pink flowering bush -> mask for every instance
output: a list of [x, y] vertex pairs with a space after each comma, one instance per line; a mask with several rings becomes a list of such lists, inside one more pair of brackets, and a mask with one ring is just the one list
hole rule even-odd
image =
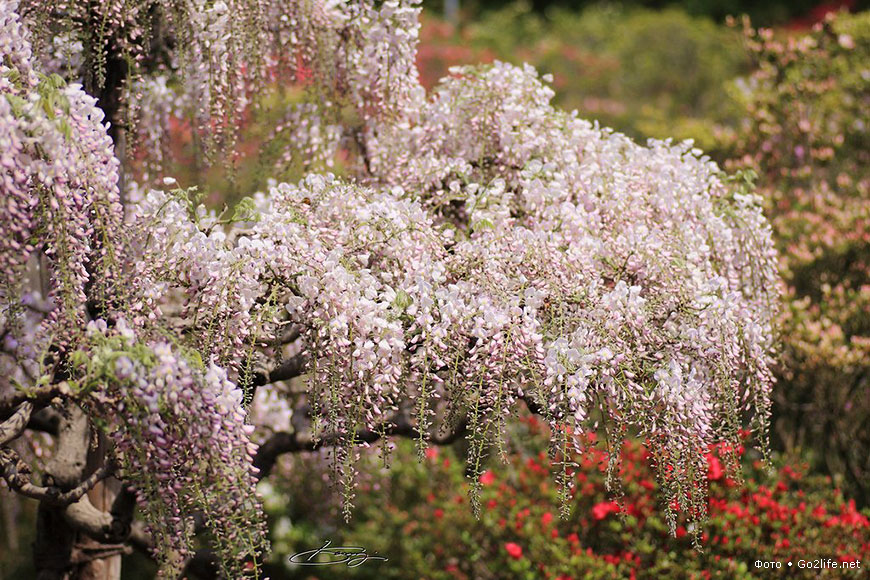
[[757, 171], [759, 191], [765, 196], [780, 255], [780, 269], [787, 285], [788, 307], [783, 311], [782, 330], [784, 344], [780, 383], [775, 395], [776, 407], [775, 434], [785, 449], [812, 448], [814, 464], [844, 478], [843, 484], [867, 502], [870, 440], [863, 426], [870, 416], [868, 381], [870, 354], [870, 228], [870, 155], [868, 149], [867, 111], [870, 106], [870, 77], [866, 65], [870, 49], [870, 16], [864, 14], [831, 17], [808, 34], [781, 37], [768, 30], [747, 30], [747, 44], [758, 63], [758, 69], [741, 88], [747, 119], [733, 144], [731, 167]]

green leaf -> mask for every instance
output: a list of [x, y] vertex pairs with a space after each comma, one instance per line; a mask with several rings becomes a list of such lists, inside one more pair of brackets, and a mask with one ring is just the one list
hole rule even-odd
[[73, 366], [80, 367], [86, 366], [89, 360], [88, 354], [81, 350], [75, 350], [70, 356], [70, 361]]
[[67, 140], [72, 140], [72, 128], [66, 118], [61, 118], [59, 122], [59, 128], [61, 132]]
[[239, 202], [234, 209], [234, 213], [230, 219], [230, 223], [245, 221], [258, 221], [260, 217], [253, 199], [249, 197], [245, 197], [239, 201]]
[[486, 218], [482, 218], [475, 223], [472, 227], [472, 232], [476, 232], [485, 229], [494, 229], [494, 224], [490, 220]]
[[6, 94], [6, 98], [12, 108], [12, 112], [15, 117], [22, 117], [27, 107], [27, 101], [23, 98], [16, 95]]
[[191, 365], [199, 369], [204, 369], [205, 367], [204, 363], [200, 354], [198, 351], [191, 349], [188, 353], [188, 358]]
[[43, 97], [41, 101], [43, 109], [48, 117], [51, 119], [55, 119], [55, 114], [54, 99], [52, 94], [48, 94]]
[[409, 294], [403, 290], [399, 290], [392, 304], [400, 311], [405, 311], [413, 302], [413, 300]]

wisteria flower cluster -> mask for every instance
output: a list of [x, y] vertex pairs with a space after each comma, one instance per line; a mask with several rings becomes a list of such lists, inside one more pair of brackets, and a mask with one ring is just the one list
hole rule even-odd
[[[195, 336], [208, 331], [213, 355], [237, 362], [247, 340], [285, 320], [301, 327], [309, 362], [310, 402], [324, 430], [352, 443], [358, 431], [378, 429], [385, 413], [412, 413], [424, 431], [435, 415], [464, 416], [472, 432], [471, 469], [473, 473], [490, 444], [500, 441], [504, 419], [520, 398], [540, 408], [555, 425], [568, 422], [580, 429], [602, 412], [613, 429], [635, 429], [650, 439], [669, 495], [701, 498], [696, 475], [704, 473], [704, 449], [711, 443], [735, 437], [740, 411], [752, 405], [761, 432], [768, 415], [772, 319], [776, 303], [775, 252], [757, 198], [725, 180], [716, 166], [688, 144], [653, 142], [646, 148], [549, 106], [550, 92], [531, 70], [498, 64], [488, 69], [460, 69], [405, 119], [385, 121], [372, 129], [369, 154], [373, 170], [362, 186], [328, 176], [310, 176], [297, 185], [279, 184], [253, 201], [260, 219], [219, 228], [219, 216], [192, 207], [184, 194], [152, 191], [138, 209], [150, 240], [140, 280], [150, 280], [160, 303], [171, 303], [174, 289], [187, 294], [185, 320], [196, 325]], [[337, 454], [348, 473], [352, 453]]]
[[[21, 0], [20, 12], [30, 25], [43, 69], [84, 84], [92, 91], [99, 91], [104, 86], [112, 59], [116, 59], [127, 77], [126, 98], [130, 121], [143, 105], [156, 104], [140, 92], [144, 73], [154, 72], [176, 76], [193, 121], [204, 137], [208, 153], [212, 152], [213, 146], [225, 140], [231, 143], [235, 132], [230, 129], [234, 117], [245, 106], [250, 91], [263, 71], [261, 42], [266, 34], [264, 3], [247, 0], [208, 1], [144, 0], [115, 0], [94, 3], [64, 0], [53, 4], [50, 10], [40, 0]], [[172, 54], [155, 45], [170, 40], [176, 49]], [[154, 37], [162, 35], [156, 43]]]
[[49, 286], [44, 293], [57, 304], [45, 328], [44, 336], [52, 335], [60, 347], [84, 325], [87, 301], [106, 301], [107, 287], [115, 277], [111, 271], [118, 263], [110, 245], [102, 240], [115, 239], [121, 216], [118, 187], [118, 162], [102, 122], [104, 114], [78, 84], [67, 85], [58, 75], [44, 76], [33, 70], [29, 38], [15, 11], [16, 4], [5, 1], [0, 4], [0, 17], [3, 32], [0, 38], [0, 140], [2, 144], [2, 203], [0, 215], [4, 228], [0, 249], [0, 270], [3, 274], [1, 295], [5, 308], [15, 304], [23, 291], [24, 267], [38, 249], [48, 258]]
[[89, 348], [72, 354], [80, 389], [88, 393], [86, 401], [96, 421], [100, 421], [114, 444], [114, 452], [124, 476], [135, 482], [140, 506], [156, 545], [160, 546], [161, 573], [174, 578], [181, 572], [192, 542], [194, 530], [193, 513], [204, 513], [207, 529], [214, 541], [222, 570], [226, 578], [244, 577], [250, 562], [258, 562], [265, 547], [264, 518], [254, 490], [255, 474], [250, 462], [256, 448], [248, 438], [254, 427], [246, 423], [241, 390], [227, 379], [226, 371], [213, 364], [203, 366], [202, 361], [165, 342], [143, 343], [121, 318], [110, 329], [104, 320], [98, 319], [87, 326]]
[[[379, 4], [356, 0], [347, 3], [262, 0], [181, 1], [173, 0], [116, 0], [94, 3], [64, 0], [46, 11], [42, 1], [22, 0], [20, 11], [31, 25], [43, 69], [98, 90], [104, 86], [111, 58], [117, 58], [128, 75], [124, 93], [129, 121], [141, 114], [144, 121], [159, 117], [166, 104], [153, 100], [148, 73], [174, 77], [174, 100], [184, 103], [184, 115], [190, 118], [203, 140], [207, 156], [216, 152], [216, 147], [233, 148], [237, 121], [257, 91], [270, 81], [291, 79], [310, 84], [326, 106], [348, 102], [367, 117], [386, 115], [403, 106], [410, 96], [424, 92], [417, 81], [415, 54], [419, 24], [419, 2], [390, 1]], [[176, 50], [170, 54], [155, 44], [169, 39]]]

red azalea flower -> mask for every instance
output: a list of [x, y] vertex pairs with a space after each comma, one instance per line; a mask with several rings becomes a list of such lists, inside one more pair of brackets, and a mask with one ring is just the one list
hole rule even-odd
[[479, 479], [480, 483], [485, 486], [490, 485], [495, 482], [495, 474], [490, 470], [488, 470], [482, 474]]
[[712, 481], [713, 480], [717, 480], [723, 478], [724, 472], [720, 460], [715, 456], [711, 454], [707, 454], [708, 468], [708, 479]]
[[541, 517], [541, 522], [542, 526], [547, 526], [552, 522], [553, 518], [553, 514], [549, 512], [545, 512]]
[[595, 520], [601, 520], [611, 513], [616, 513], [620, 511], [619, 505], [613, 501], [607, 501], [596, 504], [592, 509], [592, 514]]
[[523, 558], [522, 557], [523, 552], [521, 546], [513, 542], [509, 542], [504, 545], [505, 549], [512, 558], [517, 559]]

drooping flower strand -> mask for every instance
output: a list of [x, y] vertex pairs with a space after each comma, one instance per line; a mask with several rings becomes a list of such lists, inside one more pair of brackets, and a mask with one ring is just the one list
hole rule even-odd
[[224, 577], [239, 578], [246, 576], [246, 561], [258, 562], [267, 548], [264, 517], [254, 489], [255, 477], [251, 459], [256, 449], [249, 437], [254, 427], [246, 424], [241, 390], [228, 380], [225, 371], [213, 364], [207, 365], [167, 343], [142, 343], [121, 318], [110, 330], [102, 319], [88, 324], [89, 349], [76, 352], [78, 384], [87, 397], [83, 399], [114, 443], [114, 453], [122, 469], [122, 475], [135, 482], [140, 505], [156, 547], [162, 575], [176, 577], [192, 544], [193, 513], [203, 513], [206, 527], [212, 537]]
[[[186, 100], [191, 106], [190, 112], [210, 154], [216, 145], [230, 146], [234, 135], [233, 119], [247, 104], [250, 90], [263, 85], [264, 63], [261, 41], [265, 35], [263, 3], [256, 0], [231, 0], [214, 2], [178, 0], [113, 0], [105, 2], [88, 2], [65, 0], [53, 4], [50, 11], [39, 0], [22, 0], [21, 13], [32, 26], [39, 46], [52, 49], [39, 51], [50, 56], [41, 63], [50, 70], [84, 82], [92, 92], [101, 91], [107, 79], [109, 59], [120, 59], [121, 66], [122, 82], [127, 84], [127, 105], [133, 105], [126, 111], [134, 116], [143, 103], [137, 102], [133, 85], [142, 82], [142, 73], [155, 70], [172, 75], [183, 83]], [[171, 55], [164, 54], [167, 37], [176, 49]]]
[[[0, 18], [4, 21], [0, 67], [0, 133], [10, 147], [4, 147], [3, 176], [4, 204], [0, 211], [11, 230], [0, 244], [0, 263], [7, 286], [22, 278], [22, 269], [30, 256], [38, 249], [46, 256], [50, 281], [49, 296], [57, 305], [45, 323], [44, 336], [55, 335], [54, 346], [62, 349], [84, 325], [87, 299], [103, 303], [107, 298], [107, 287], [117, 278], [112, 270], [118, 266], [119, 257], [115, 255], [121, 215], [118, 191], [118, 162], [102, 122], [104, 113], [95, 106], [95, 100], [83, 92], [80, 85], [68, 85], [57, 75], [41, 76], [32, 69], [30, 44], [15, 12], [16, 4], [3, 1], [0, 5]], [[3, 301], [12, 305], [20, 296], [11, 286]]]

